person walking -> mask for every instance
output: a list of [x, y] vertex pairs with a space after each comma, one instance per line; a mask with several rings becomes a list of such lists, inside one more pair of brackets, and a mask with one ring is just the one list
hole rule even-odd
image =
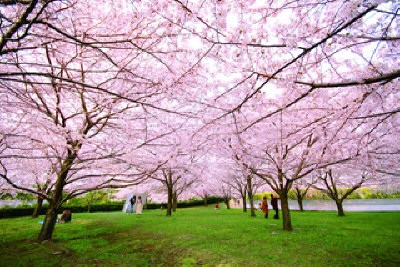
[[136, 214], [142, 214], [143, 206], [141, 196], [138, 196], [137, 204], [136, 209]]
[[275, 198], [273, 194], [271, 194], [271, 205], [274, 210], [275, 210], [275, 214], [273, 218], [275, 219], [279, 219], [278, 204], [278, 199], [280, 198]]
[[264, 196], [262, 201], [261, 204], [261, 209], [264, 214], [264, 216], [267, 220], [268, 216], [268, 205], [266, 196]]

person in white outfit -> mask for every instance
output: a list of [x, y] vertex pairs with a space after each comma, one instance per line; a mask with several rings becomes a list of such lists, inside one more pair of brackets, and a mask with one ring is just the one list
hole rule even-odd
[[138, 196], [136, 208], [136, 214], [142, 214], [143, 206], [141, 196]]

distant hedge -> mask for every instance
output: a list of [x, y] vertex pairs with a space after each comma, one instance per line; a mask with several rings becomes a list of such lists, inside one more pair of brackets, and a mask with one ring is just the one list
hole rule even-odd
[[[7, 218], [23, 216], [28, 216], [33, 215], [34, 207], [18, 207], [16, 208], [6, 208], [0, 209], [0, 218]], [[120, 211], [122, 211], [124, 203], [122, 201], [117, 203], [95, 204], [91, 204], [90, 212]], [[194, 200], [178, 202], [178, 208], [185, 208], [204, 205], [204, 200]], [[71, 206], [67, 204], [60, 209], [58, 213], [61, 214], [63, 209], [70, 209], [74, 213], [85, 213], [88, 209], [87, 205], [81, 206]], [[161, 206], [165, 209], [168, 205], [165, 203], [147, 203], [147, 209], [160, 209]], [[207, 204], [213, 204], [224, 201], [222, 198], [215, 197], [211, 197], [207, 199]], [[42, 215], [46, 214], [47, 205], [43, 205], [43, 206], [38, 214]]]
[[[200, 206], [204, 205], [204, 200], [198, 199], [193, 199], [195, 200], [190, 200], [186, 201], [178, 202], [177, 206], [179, 207], [177, 208], [184, 208], [196, 206]], [[219, 197], [211, 197], [207, 198], [207, 204], [212, 204], [219, 203], [224, 201], [224, 199]]]
[[[33, 215], [34, 207], [18, 207], [16, 208], [6, 208], [0, 209], [0, 218], [6, 218], [24, 216], [28, 216]], [[112, 211], [122, 210], [124, 204], [120, 203], [109, 203], [105, 204], [93, 204], [90, 209], [92, 213], [93, 212]], [[74, 213], [82, 213], [87, 212], [88, 209], [87, 206], [74, 206], [64, 205], [58, 212], [60, 215], [64, 209], [70, 209]], [[42, 215], [46, 214], [47, 206], [46, 204], [40, 209], [39, 214]]]
[[[22, 207], [19, 207], [15, 208], [4, 208], [0, 209], [0, 218], [6, 218], [22, 216], [28, 216], [33, 214], [34, 208]], [[43, 208], [40, 210], [40, 214], [45, 214], [45, 208]]]

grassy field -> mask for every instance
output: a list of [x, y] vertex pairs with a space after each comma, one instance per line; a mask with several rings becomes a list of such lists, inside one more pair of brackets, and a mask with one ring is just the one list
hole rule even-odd
[[165, 216], [165, 210], [145, 210], [142, 215], [129, 215], [119, 212], [84, 214], [73, 214], [73, 222], [68, 224], [58, 224], [53, 237], [53, 241], [40, 244], [35, 241], [41, 226], [38, 222], [44, 218], [35, 219], [27, 217], [0, 220], [1, 241], [0, 246], [0, 266], [400, 266], [400, 213], [347, 213], [345, 217], [338, 217], [335, 212], [292, 212], [293, 232], [282, 232], [282, 220], [264, 219], [259, 211], [254, 219], [240, 210], [215, 210], [211, 207], [180, 209], [169, 218]]

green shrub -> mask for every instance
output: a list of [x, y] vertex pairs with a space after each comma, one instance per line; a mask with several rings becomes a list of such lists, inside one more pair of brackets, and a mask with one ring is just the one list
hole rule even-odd
[[[215, 196], [211, 196], [213, 197], [209, 197], [207, 200], [207, 203], [210, 204], [214, 204], [219, 203], [224, 201], [224, 199], [220, 197]], [[196, 204], [195, 206], [197, 206]]]
[[268, 198], [266, 199], [270, 199], [271, 194], [275, 194], [274, 192], [270, 191], [265, 191], [267, 192], [257, 193], [253, 195], [253, 200], [262, 200], [264, 196]]
[[27, 193], [17, 192], [15, 199], [17, 199], [31, 201], [35, 199], [34, 195], [33, 195], [29, 193]]
[[164, 203], [147, 203], [146, 206], [147, 209], [160, 209], [162, 205], [163, 206], [166, 207], [166, 204]]
[[8, 193], [7, 193], [0, 195], [0, 200], [9, 200], [13, 199], [13, 198], [12, 194]]
[[[33, 215], [34, 207], [18, 207], [16, 208], [6, 208], [0, 209], [0, 218], [4, 218], [24, 216], [28, 216]], [[91, 205], [91, 212], [95, 212], [112, 211], [122, 210], [123, 206], [123, 203], [108, 203], [106, 204], [95, 204]], [[87, 206], [82, 206], [68, 205], [68, 204], [63, 206], [58, 212], [60, 215], [64, 209], [70, 209], [74, 213], [82, 213], [87, 212]], [[46, 214], [46, 211], [49, 205], [43, 205], [38, 214], [42, 215]]]
[[[24, 216], [28, 216], [32, 215], [34, 210], [34, 206], [29, 207], [5, 208], [0, 209], [0, 218], [6, 218]], [[115, 202], [100, 204], [92, 204], [90, 208], [90, 212], [120, 211], [122, 211], [125, 201], [118, 201], [120, 202]], [[62, 206], [62, 208], [58, 212], [60, 215], [64, 209], [68, 209], [72, 211], [72, 213], [86, 213], [88, 209], [87, 204], [81, 205], [72, 205], [69, 203]], [[186, 201], [178, 202], [178, 208], [184, 208], [204, 205], [203, 200], [192, 200], [190, 201]], [[160, 209], [161, 207], [166, 208], [167, 204], [165, 203], [147, 203], [145, 208], [150, 209]], [[213, 204], [224, 201], [223, 199], [218, 197], [209, 197], [208, 200], [208, 204]], [[47, 205], [43, 205], [39, 212], [40, 215], [45, 215], [48, 205]]]
[[[24, 208], [22, 207], [12, 208], [7, 207], [5, 208], [0, 209], [0, 218], [8, 218], [15, 217], [32, 215], [34, 209], [32, 208]], [[43, 214], [42, 211], [41, 209], [40, 214]]]

